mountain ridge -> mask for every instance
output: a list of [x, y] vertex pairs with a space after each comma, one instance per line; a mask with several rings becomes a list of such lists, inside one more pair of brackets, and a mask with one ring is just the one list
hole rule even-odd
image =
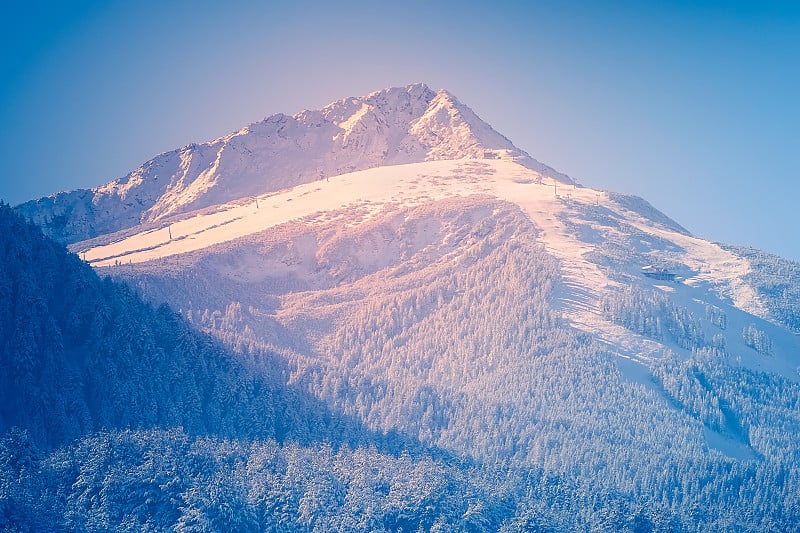
[[195, 143], [158, 155], [124, 177], [93, 188], [59, 193], [20, 204], [18, 210], [42, 227], [48, 235], [63, 243], [72, 243], [173, 215], [245, 197], [271, 192], [349, 172], [388, 165], [447, 159], [474, 158], [497, 158], [517, 161], [545, 176], [572, 183], [568, 177], [535, 160], [485, 123], [470, 109], [445, 90], [435, 92], [422, 83], [376, 91], [366, 96], [340, 99], [316, 111], [304, 110], [292, 116], [278, 113], [214, 140], [199, 144]]

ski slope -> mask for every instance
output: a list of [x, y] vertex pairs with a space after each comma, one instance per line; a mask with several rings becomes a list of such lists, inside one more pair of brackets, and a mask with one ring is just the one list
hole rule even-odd
[[[512, 161], [496, 159], [456, 159], [380, 167], [326, 178], [272, 193], [243, 198], [208, 210], [192, 212], [126, 237], [110, 235], [88, 248], [79, 242], [71, 248], [97, 268], [150, 263], [206, 249], [269, 230], [288, 223], [312, 225], [333, 220], [346, 225], [362, 224], [388, 207], [412, 207], [444, 198], [481, 196], [511, 202], [521, 207], [539, 230], [537, 238], [560, 263], [562, 278], [555, 303], [572, 326], [599, 338], [611, 352], [635, 364], [629, 370], [633, 379], [644, 379], [636, 368], [663, 354], [665, 344], [633, 333], [607, 319], [600, 311], [600, 300], [607, 292], [631, 283], [668, 292], [672, 299], [701, 317], [707, 304], [722, 306], [731, 318], [728, 346], [743, 346], [742, 352], [751, 353], [737, 336], [743, 327], [766, 314], [754, 291], [741, 279], [750, 271], [748, 263], [715, 245], [624, 207], [605, 192], [561, 182]], [[796, 343], [790, 332], [761, 320], [758, 325], [779, 341], [776, 356], [767, 358], [757, 353], [741, 362], [751, 367], [775, 372], [795, 378], [796, 366], [780, 347]], [[597, 250], [609, 242], [629, 240], [630, 227], [652, 242], [649, 249], [598, 259]], [[682, 282], [655, 282], [640, 275], [640, 268], [654, 257], [679, 265]], [[616, 228], [601, 217], [624, 221], [625, 227]]]
[[[517, 203], [545, 230], [545, 241], [559, 257], [570, 263], [578, 261], [582, 247], [574, 245], [553, 217], [561, 207], [563, 194], [568, 194], [573, 202], [595, 202], [597, 191], [559, 183], [517, 163], [505, 160], [460, 159], [389, 166], [349, 173], [296, 186], [282, 191], [244, 198], [218, 206], [211, 212], [194, 212], [172, 222], [117, 240], [114, 235], [106, 237], [107, 244], [86, 248], [80, 242], [71, 247], [95, 267], [113, 266], [118, 263], [141, 263], [201, 249], [263, 231], [284, 223], [319, 217], [345, 209], [344, 222], [351, 224], [360, 223], [386, 205], [415, 206], [429, 201], [458, 196], [485, 195]], [[559, 186], [563, 192], [557, 196], [554, 192]]]

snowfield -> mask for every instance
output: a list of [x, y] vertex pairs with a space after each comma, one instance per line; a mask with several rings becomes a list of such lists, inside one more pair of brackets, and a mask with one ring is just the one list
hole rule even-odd
[[[549, 178], [514, 161], [498, 159], [459, 159], [386, 166], [326, 178], [273, 193], [243, 198], [210, 209], [189, 213], [123, 238], [113, 234], [91, 241], [91, 248], [77, 242], [72, 249], [96, 268], [144, 264], [143, 268], [163, 268], [173, 256], [178, 266], [180, 255], [214, 248], [291, 223], [309, 227], [332, 222], [344, 226], [364, 224], [387, 209], [405, 209], [448, 198], [479, 196], [518, 204], [538, 229], [537, 240], [559, 261], [562, 277], [555, 304], [572, 326], [597, 337], [612, 351], [624, 359], [645, 365], [663, 354], [665, 343], [637, 334], [609, 320], [600, 309], [602, 296], [632, 283], [665, 292], [676, 302], [702, 317], [706, 304], [724, 307], [732, 323], [726, 334], [728, 346], [743, 346], [741, 363], [749, 367], [776, 372], [791, 379], [797, 379], [797, 364], [783, 346], [794, 346], [797, 340], [789, 331], [754, 317], [766, 317], [766, 311], [752, 288], [742, 280], [750, 269], [748, 263], [713, 243], [691, 236], [670, 220], [656, 222], [614, 200], [613, 194]], [[776, 352], [767, 358], [744, 346], [738, 333], [754, 320], [776, 340]], [[640, 268], [653, 262], [667, 264], [682, 277], [678, 282], [657, 282], [641, 276]], [[386, 265], [399, 263], [398, 251], [375, 249], [373, 254], [384, 258]], [[612, 241], [625, 244], [606, 257], [598, 257], [597, 250]], [[645, 379], [637, 366], [621, 365], [634, 381]], [[639, 235], [640, 241], [632, 247], [626, 240], [631, 229]], [[272, 273], [279, 271], [283, 263], [269, 262]], [[667, 343], [669, 348], [681, 352], [680, 347]]]

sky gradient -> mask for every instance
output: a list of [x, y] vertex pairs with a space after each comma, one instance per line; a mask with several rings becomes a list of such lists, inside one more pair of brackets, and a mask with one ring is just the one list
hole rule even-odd
[[543, 2], [331, 2], [85, 1], [55, 2], [11, 0], [0, 7], [0, 157], [3, 163], [0, 198], [12, 205], [63, 190], [99, 185], [124, 175], [157, 154], [193, 142], [208, 141], [277, 112], [290, 114], [379, 89], [422, 81], [434, 89], [446, 88], [496, 129], [539, 160], [589, 186], [642, 196], [695, 234], [712, 240], [753, 246], [800, 261], [800, 26], [800, 2], [671, 1]]

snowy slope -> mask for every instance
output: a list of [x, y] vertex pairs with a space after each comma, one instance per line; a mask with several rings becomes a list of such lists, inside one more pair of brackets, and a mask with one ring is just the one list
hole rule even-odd
[[[205, 256], [220, 256], [219, 262], [239, 262], [237, 243], [276, 240], [290, 228], [299, 226], [314, 234], [333, 224], [343, 227], [362, 226], [393, 213], [449, 198], [485, 198], [484, 202], [504, 201], [520, 207], [539, 232], [531, 236], [559, 261], [562, 279], [554, 304], [573, 327], [597, 337], [622, 359], [645, 366], [668, 349], [681, 353], [690, 353], [675, 343], [639, 335], [609, 319], [602, 306], [603, 299], [630, 286], [661, 293], [694, 316], [703, 318], [709, 305], [725, 310], [730, 327], [724, 332], [705, 325], [707, 339], [718, 333], [726, 338], [728, 348], [735, 349], [741, 364], [796, 379], [798, 338], [787, 330], [764, 320], [768, 313], [754, 290], [743, 280], [751, 268], [747, 261], [713, 243], [692, 236], [666, 217], [652, 217], [647, 202], [559, 182], [509, 160], [465, 159], [395, 165], [354, 172], [194, 212], [129, 236], [111, 235], [71, 247], [97, 268], [128, 264], [126, 276], [166, 268], [181, 269]], [[268, 276], [278, 277], [287, 264], [268, 256], [273, 252], [250, 250], [252, 264], [237, 267], [235, 276], [258, 283]], [[740, 331], [752, 322], [774, 340], [774, 352], [769, 358], [744, 345]], [[382, 266], [403, 264], [403, 256], [386, 241], [375, 243], [373, 251], [355, 251], [353, 261], [371, 262], [360, 253], [382, 258]], [[681, 278], [676, 282], [658, 281], [643, 277], [640, 268], [653, 263], [666, 265]], [[308, 267], [292, 275], [309, 278], [296, 283], [311, 288], [322, 266]], [[635, 364], [630, 371], [634, 380], [642, 377]], [[308, 264], [317, 252], [312, 249], [306, 253]], [[320, 236], [312, 248], [322, 246]]]
[[44, 228], [49, 235], [64, 242], [74, 242], [188, 211], [250, 196], [267, 193], [349, 172], [388, 165], [458, 158], [495, 158], [517, 161], [549, 177], [569, 183], [569, 178], [536, 161], [486, 124], [470, 109], [445, 90], [434, 92], [422, 83], [405, 87], [380, 90], [366, 96], [342, 99], [315, 111], [304, 111], [292, 116], [277, 114], [210, 142], [194, 144], [155, 157], [124, 177], [92, 189], [60, 193], [18, 206], [22, 213]]

